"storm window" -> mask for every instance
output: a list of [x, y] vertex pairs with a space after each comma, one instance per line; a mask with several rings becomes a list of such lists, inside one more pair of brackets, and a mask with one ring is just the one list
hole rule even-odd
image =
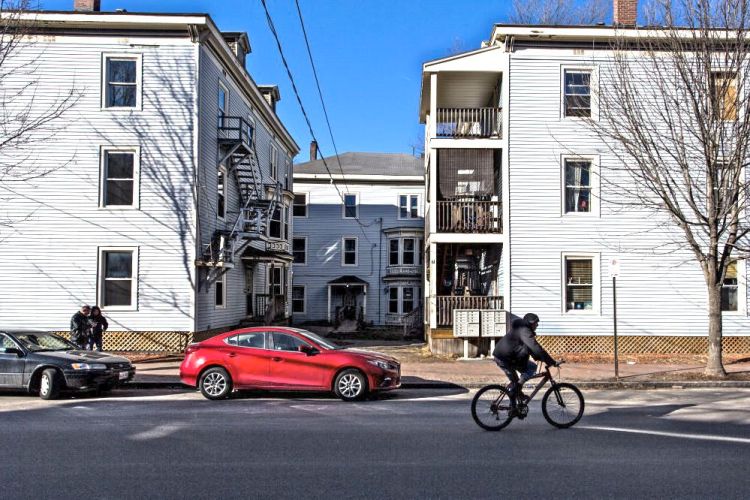
[[355, 194], [345, 194], [344, 197], [344, 209], [343, 218], [358, 218], [358, 196]]
[[358, 242], [356, 238], [343, 238], [343, 260], [342, 264], [346, 266], [356, 266], [358, 261], [357, 256], [357, 244]]
[[579, 117], [588, 118], [592, 116], [591, 95], [591, 82], [592, 72], [589, 70], [564, 70], [564, 117]]
[[565, 311], [582, 310], [592, 310], [594, 305], [593, 302], [593, 292], [594, 288], [593, 277], [593, 258], [566, 257], [564, 261], [565, 267]]
[[591, 212], [592, 192], [592, 162], [589, 160], [578, 160], [566, 159], [564, 176], [565, 182], [565, 213], [586, 213]]
[[103, 150], [103, 179], [102, 206], [107, 207], [132, 207], [136, 205], [136, 196], [137, 185], [136, 178], [137, 174], [136, 161], [136, 151]]
[[103, 307], [127, 309], [134, 308], [137, 286], [136, 272], [137, 264], [136, 249], [100, 249], [100, 302]]
[[117, 57], [109, 56], [105, 58], [105, 86], [104, 107], [109, 108], [137, 108], [139, 104], [139, 57]]

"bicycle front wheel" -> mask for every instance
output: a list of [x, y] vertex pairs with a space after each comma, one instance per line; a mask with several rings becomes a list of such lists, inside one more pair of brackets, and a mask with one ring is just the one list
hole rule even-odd
[[569, 428], [578, 422], [582, 417], [584, 410], [584, 399], [579, 389], [572, 384], [564, 383], [558, 383], [549, 388], [542, 399], [542, 411], [545, 418], [550, 424], [558, 428]]
[[491, 385], [480, 389], [472, 400], [471, 409], [472, 416], [475, 422], [482, 428], [489, 431], [498, 431], [507, 426], [512, 419], [510, 412], [511, 407], [509, 395], [506, 388], [499, 385]]

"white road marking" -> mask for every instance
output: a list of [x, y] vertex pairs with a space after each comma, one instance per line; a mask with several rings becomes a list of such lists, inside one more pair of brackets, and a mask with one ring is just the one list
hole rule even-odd
[[671, 432], [657, 431], [642, 429], [634, 429], [600, 426], [577, 426], [576, 428], [589, 430], [593, 430], [624, 433], [648, 435], [664, 437], [669, 437], [698, 440], [726, 442], [744, 444], [750, 444], [750, 439], [737, 437], [715, 435], [693, 434], [687, 434]]
[[159, 425], [150, 430], [139, 432], [129, 436], [129, 439], [137, 441], [144, 441], [163, 438], [175, 433], [187, 427], [184, 423], [177, 423], [165, 424]]

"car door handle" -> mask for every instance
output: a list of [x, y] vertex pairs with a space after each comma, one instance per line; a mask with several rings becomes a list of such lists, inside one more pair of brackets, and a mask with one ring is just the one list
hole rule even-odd
[[280, 357], [271, 357], [272, 361], [276, 362], [280, 362], [284, 359]]
[[230, 353], [229, 352], [228, 357], [232, 357], [232, 358], [237, 356], [237, 354], [235, 353]]

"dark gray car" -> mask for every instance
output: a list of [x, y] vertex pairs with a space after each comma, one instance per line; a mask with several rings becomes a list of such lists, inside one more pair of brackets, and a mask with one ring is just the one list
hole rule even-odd
[[38, 331], [0, 330], [0, 389], [22, 389], [32, 392], [38, 392], [42, 399], [54, 399], [63, 391], [107, 391], [132, 379], [136, 370], [128, 359], [99, 352], [80, 350], [77, 346], [54, 334]]

